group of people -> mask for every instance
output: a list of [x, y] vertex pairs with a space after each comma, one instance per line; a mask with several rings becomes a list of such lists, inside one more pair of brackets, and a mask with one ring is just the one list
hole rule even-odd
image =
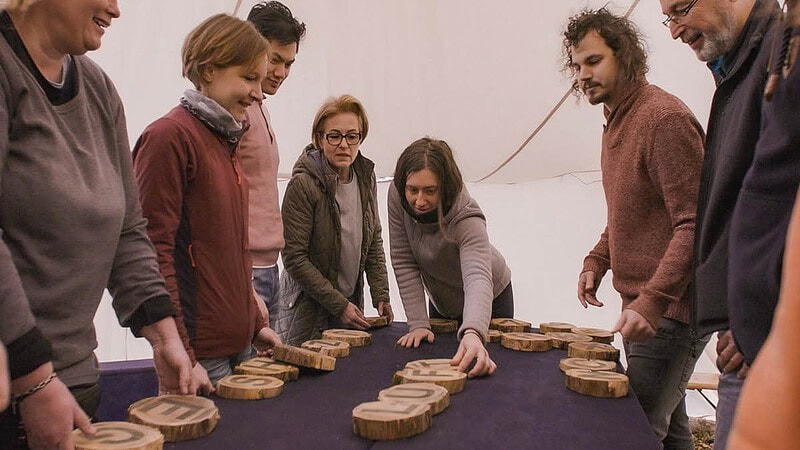
[[[183, 74], [192, 84], [174, 108], [143, 130], [130, 153], [123, 105], [109, 77], [84, 54], [99, 47], [105, 30], [120, 14], [116, 0], [13, 0], [0, 13], [0, 182], [0, 410], [0, 443], [23, 448], [70, 448], [72, 427], [94, 433], [90, 420], [100, 401], [93, 320], [104, 289], [109, 289], [120, 323], [151, 342], [161, 393], [207, 393], [241, 361], [283, 343], [298, 345], [332, 327], [364, 328], [364, 273], [377, 313], [393, 320], [373, 163], [360, 150], [369, 133], [368, 114], [359, 99], [345, 94], [325, 100], [312, 121], [311, 143], [298, 154], [281, 206], [278, 200], [278, 145], [264, 98], [276, 94], [289, 75], [307, 28], [275, 0], [254, 5], [245, 21], [222, 13], [208, 18], [188, 34], [182, 49]], [[709, 65], [717, 85], [706, 131], [684, 103], [646, 80], [647, 54], [636, 25], [605, 10], [585, 10], [571, 18], [563, 35], [564, 70], [574, 78], [575, 93], [605, 107], [601, 161], [608, 214], [606, 229], [585, 259], [577, 286], [581, 305], [603, 306], [595, 292], [609, 269], [623, 309], [614, 330], [623, 336], [630, 382], [664, 448], [693, 448], [685, 407], [685, 386], [711, 333], [719, 330], [720, 403], [718, 408], [716, 448], [725, 448], [742, 384], [770, 332], [782, 284], [784, 301], [774, 331], [763, 353], [777, 365], [797, 322], [797, 296], [790, 292], [798, 252], [785, 244], [800, 175], [798, 106], [798, 1], [788, 1], [785, 15], [775, 0], [661, 0], [665, 26]], [[488, 375], [497, 369], [485, 346], [490, 318], [514, 316], [511, 272], [502, 255], [489, 241], [484, 213], [468, 192], [448, 143], [424, 136], [399, 154], [388, 198], [390, 255], [409, 328], [397, 345], [411, 348], [434, 340], [429, 317], [458, 319], [459, 348], [451, 363], [471, 376]], [[755, 381], [748, 385], [731, 442], [744, 447], [765, 445], [782, 431], [753, 425], [768, 406], [757, 393], [775, 388]], [[796, 418], [797, 407], [786, 403], [781, 412]], [[764, 381], [764, 369], [757, 364], [751, 377]]]
[[[104, 290], [109, 289], [120, 324], [151, 342], [161, 394], [207, 393], [240, 362], [284, 342], [297, 345], [331, 327], [368, 328], [364, 310], [364, 273], [378, 314], [393, 320], [373, 163], [360, 151], [370, 129], [366, 110], [358, 99], [347, 94], [325, 100], [313, 120], [310, 143], [298, 156], [281, 207], [278, 200], [278, 146], [264, 98], [275, 94], [289, 75], [307, 27], [278, 1], [257, 3], [244, 21], [226, 14], [213, 15], [190, 31], [181, 50], [184, 77], [192, 84], [173, 109], [147, 126], [130, 150], [122, 101], [108, 76], [84, 54], [99, 47], [106, 28], [121, 14], [116, 0], [14, 0], [0, 12], [0, 71], [2, 75], [0, 150], [3, 189], [0, 204], [0, 343], [0, 440], [4, 448], [70, 448], [73, 426], [94, 434], [91, 420], [100, 402], [93, 319]], [[460, 320], [460, 345], [452, 363], [471, 376], [491, 375], [496, 367], [485, 348], [490, 317], [513, 317], [513, 299], [509, 269], [501, 255], [489, 242], [484, 215], [466, 190], [450, 146], [441, 141], [425, 137], [411, 144], [399, 157], [389, 203], [391, 254], [410, 328], [397, 344], [414, 348], [426, 340], [433, 343], [425, 292], [430, 296], [430, 316]], [[278, 273], [278, 256], [283, 256], [284, 273]]]

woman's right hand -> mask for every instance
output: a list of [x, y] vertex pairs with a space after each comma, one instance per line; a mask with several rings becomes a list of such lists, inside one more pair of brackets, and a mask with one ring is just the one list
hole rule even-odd
[[412, 347], [417, 348], [425, 339], [432, 344], [434, 341], [434, 333], [430, 329], [424, 328], [417, 328], [404, 335], [398, 340], [396, 345], [408, 348]]
[[195, 365], [192, 370], [192, 374], [193, 380], [192, 386], [196, 388], [196, 392], [202, 393], [207, 395], [213, 393], [215, 389], [208, 376], [206, 369], [198, 362]]
[[370, 326], [362, 312], [355, 304], [348, 302], [347, 306], [340, 316], [339, 319], [346, 327], [361, 330], [367, 330]]

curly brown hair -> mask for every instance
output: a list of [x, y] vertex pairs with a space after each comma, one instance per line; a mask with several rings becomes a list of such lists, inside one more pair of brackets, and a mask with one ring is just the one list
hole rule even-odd
[[589, 32], [596, 31], [604, 40], [606, 44], [614, 53], [622, 76], [630, 83], [640, 83], [644, 81], [649, 68], [647, 64], [646, 47], [643, 35], [639, 29], [632, 21], [625, 17], [616, 16], [605, 8], [595, 10], [585, 9], [570, 18], [566, 29], [563, 33], [563, 44], [562, 48], [563, 62], [562, 71], [570, 76], [574, 82], [572, 87], [575, 94], [580, 97], [581, 93], [576, 79], [578, 74], [572, 58], [571, 49], [579, 44]]

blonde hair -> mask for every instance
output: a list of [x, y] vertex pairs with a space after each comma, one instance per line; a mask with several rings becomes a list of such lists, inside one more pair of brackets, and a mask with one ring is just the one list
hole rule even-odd
[[352, 113], [356, 115], [359, 121], [361, 137], [362, 143], [368, 135], [369, 124], [366, 112], [360, 101], [352, 95], [345, 94], [338, 97], [332, 97], [326, 100], [320, 107], [314, 119], [312, 127], [312, 142], [316, 148], [321, 149], [322, 126], [325, 120], [335, 115], [342, 113]]
[[205, 20], [188, 34], [183, 44], [182, 50], [183, 76], [191, 81], [198, 90], [204, 82], [203, 73], [209, 67], [224, 68], [244, 65], [251, 69], [259, 64], [259, 58], [265, 58], [269, 47], [268, 43], [251, 23], [226, 14], [217, 14]]

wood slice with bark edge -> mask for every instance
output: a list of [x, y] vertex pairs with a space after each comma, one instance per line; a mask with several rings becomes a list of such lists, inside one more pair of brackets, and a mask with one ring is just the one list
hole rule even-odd
[[628, 377], [623, 374], [615, 372], [583, 370], [579, 369], [572, 369], [565, 372], [565, 384], [569, 389], [582, 394], [595, 397], [612, 398], [617, 398], [626, 396], [628, 392]]
[[487, 337], [489, 342], [500, 342], [504, 333], [499, 330], [493, 329], [489, 329], [487, 333]]
[[584, 335], [580, 335], [572, 333], [566, 332], [549, 332], [544, 334], [552, 339], [553, 347], [566, 350], [569, 344], [573, 342], [591, 342], [592, 338], [588, 336]]
[[454, 366], [450, 364], [451, 359], [445, 358], [438, 358], [434, 359], [426, 359], [411, 361], [405, 364], [405, 369], [420, 369], [443, 370], [451, 370], [458, 371], [458, 366]]
[[435, 318], [429, 319], [430, 327], [431, 331], [436, 334], [440, 334], [453, 333], [458, 330], [458, 322], [455, 320]]
[[212, 400], [206, 398], [194, 396], [164, 395], [164, 396], [145, 398], [130, 405], [128, 409], [128, 421], [156, 428], [163, 434], [166, 442], [173, 442], [197, 438], [211, 433], [215, 428], [220, 417], [219, 411]]
[[322, 339], [339, 340], [347, 343], [352, 347], [360, 347], [370, 345], [372, 342], [372, 335], [367, 332], [359, 330], [341, 329], [331, 329], [323, 331]]
[[432, 414], [429, 406], [424, 404], [400, 403], [382, 401], [364, 402], [355, 407], [352, 412], [354, 434], [372, 440], [390, 440], [406, 438], [419, 434], [430, 428]]
[[514, 332], [511, 332], [503, 334], [501, 341], [501, 345], [512, 350], [531, 352], [543, 352], [552, 349], [552, 340], [547, 336], [536, 333]]
[[495, 318], [490, 321], [489, 329], [496, 329], [504, 333], [519, 332], [530, 332], [532, 323], [524, 321], [510, 318]]
[[464, 389], [467, 376], [464, 372], [449, 370], [417, 369], [403, 369], [395, 373], [393, 379], [393, 384], [418, 383], [432, 383], [446, 388], [451, 395], [460, 392]]
[[368, 317], [364, 317], [369, 324], [371, 328], [375, 328], [388, 326], [389, 324], [388, 316], [372, 316]]
[[341, 340], [321, 339], [314, 339], [302, 343], [300, 348], [303, 348], [336, 358], [349, 356], [350, 351], [350, 344]]
[[432, 383], [411, 383], [407, 384], [400, 384], [381, 390], [378, 395], [378, 400], [400, 403], [415, 403], [430, 405], [432, 415], [438, 414], [446, 409], [449, 405], [449, 393], [446, 388]]
[[572, 357], [590, 359], [598, 359], [610, 361], [617, 361], [619, 357], [619, 350], [610, 345], [596, 342], [575, 342], [568, 345], [568, 357]]
[[88, 436], [79, 429], [73, 430], [72, 435], [75, 450], [163, 450], [164, 436], [158, 429], [143, 425], [119, 421], [101, 422], [93, 424], [98, 432], [93, 436]]
[[280, 361], [299, 366], [326, 371], [333, 371], [335, 368], [336, 359], [313, 351], [297, 347], [282, 344], [278, 344], [273, 349], [273, 358]]
[[576, 325], [570, 323], [560, 322], [546, 322], [540, 324], [539, 327], [540, 332], [544, 334], [551, 332], [572, 332], [572, 329], [576, 327]]
[[226, 399], [247, 400], [257, 400], [275, 397], [281, 393], [284, 385], [283, 381], [273, 377], [264, 376], [244, 375], [231, 375], [224, 377], [217, 382], [215, 394]]
[[614, 339], [614, 334], [607, 330], [597, 328], [583, 327], [576, 327], [572, 329], [572, 333], [584, 335], [591, 337], [593, 341], [606, 344], [611, 344]]
[[591, 360], [583, 358], [565, 358], [560, 361], [559, 368], [562, 372], [572, 369], [577, 369], [597, 371], [615, 371], [617, 366], [616, 362], [596, 359]]
[[299, 369], [295, 366], [278, 362], [271, 358], [261, 357], [256, 357], [241, 363], [234, 369], [236, 373], [241, 374], [264, 376], [271, 376], [279, 379], [285, 382], [298, 380], [299, 374]]

